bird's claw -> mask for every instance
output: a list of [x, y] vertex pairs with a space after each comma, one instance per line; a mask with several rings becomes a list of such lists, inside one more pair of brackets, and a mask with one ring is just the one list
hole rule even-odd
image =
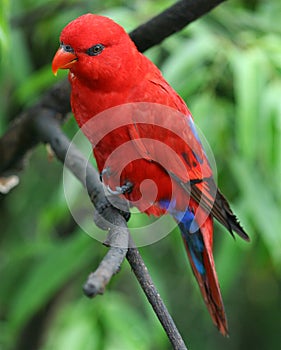
[[[132, 191], [133, 185], [131, 182], [126, 182], [124, 185], [115, 187], [115, 190], [111, 189], [109, 185], [106, 186], [106, 187], [108, 191], [111, 195], [119, 195], [129, 193]], [[110, 168], [109, 167], [105, 167], [100, 173], [99, 178], [100, 176], [100, 181], [103, 182], [103, 177], [106, 176], [109, 178], [111, 174]]]
[[107, 188], [108, 192], [113, 195], [119, 195], [129, 193], [132, 191], [133, 185], [131, 182], [127, 182], [124, 185], [120, 186], [116, 186], [114, 191], [108, 185]]
[[101, 183], [102, 181], [103, 183], [103, 176], [106, 175], [107, 175], [108, 178], [110, 174], [110, 169], [111, 168], [107, 167], [105, 168], [101, 171], [99, 175]]

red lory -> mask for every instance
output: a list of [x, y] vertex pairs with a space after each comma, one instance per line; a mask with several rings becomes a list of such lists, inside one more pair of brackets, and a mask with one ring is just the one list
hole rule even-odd
[[[213, 237], [213, 218], [217, 219], [231, 234], [236, 233], [245, 240], [250, 240], [233, 213], [226, 199], [216, 186], [210, 165], [197, 132], [190, 112], [183, 100], [164, 79], [159, 69], [147, 58], [137, 50], [136, 46], [122, 27], [107, 17], [91, 14], [86, 14], [69, 23], [62, 31], [60, 37], [60, 46], [52, 62], [52, 69], [55, 75], [59, 69], [69, 69], [69, 80], [72, 88], [71, 97], [72, 110], [78, 124], [90, 140], [102, 179], [111, 191], [132, 203], [141, 211], [149, 215], [160, 216], [168, 213], [173, 217], [180, 229], [190, 263], [205, 302], [214, 323], [223, 335], [228, 335], [227, 322], [212, 253]], [[110, 155], [118, 148], [122, 149], [115, 157]], [[109, 124], [108, 132], [103, 134]], [[158, 191], [155, 195], [155, 185]]]

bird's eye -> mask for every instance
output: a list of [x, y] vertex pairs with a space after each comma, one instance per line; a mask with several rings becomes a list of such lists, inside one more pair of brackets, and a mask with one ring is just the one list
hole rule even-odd
[[87, 49], [86, 53], [91, 56], [95, 56], [99, 54], [103, 51], [104, 47], [102, 44], [97, 44], [93, 46], [88, 49]]
[[62, 41], [60, 44], [61, 47], [64, 51], [73, 53], [74, 51], [74, 50], [70, 45], [64, 44]]

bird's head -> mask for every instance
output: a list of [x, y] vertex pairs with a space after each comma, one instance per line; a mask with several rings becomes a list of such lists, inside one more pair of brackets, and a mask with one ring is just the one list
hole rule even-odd
[[60, 47], [55, 55], [52, 64], [53, 73], [56, 75], [59, 69], [69, 69], [74, 76], [90, 85], [98, 83], [100, 84], [115, 80], [122, 80], [125, 82], [132, 73], [134, 69], [132, 62], [135, 62], [134, 56], [136, 56], [137, 50], [135, 46], [128, 35], [122, 27], [107, 17], [91, 14], [85, 14], [69, 23], [62, 31], [60, 38]]

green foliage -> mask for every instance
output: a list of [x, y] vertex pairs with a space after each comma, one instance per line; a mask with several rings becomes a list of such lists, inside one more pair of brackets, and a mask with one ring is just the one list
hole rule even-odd
[[[165, 41], [159, 47], [150, 49], [147, 54], [161, 69], [166, 78], [188, 103], [197, 125], [205, 134], [216, 158], [219, 185], [230, 200], [236, 212], [251, 238], [251, 244], [244, 243], [238, 237], [235, 243], [219, 225], [215, 225], [215, 259], [230, 326], [231, 339], [223, 339], [212, 326], [187, 263], [178, 232], [174, 232], [163, 240], [141, 250], [155, 281], [188, 345], [195, 349], [277, 349], [280, 345], [280, 297], [281, 247], [280, 224], [281, 196], [280, 176], [281, 170], [281, 75], [280, 1], [239, 1], [225, 2], [211, 13]], [[38, 147], [32, 155], [25, 169], [20, 175], [20, 185], [9, 194], [0, 198], [1, 214], [0, 229], [1, 233], [0, 268], [1, 277], [0, 296], [0, 349], [105, 349], [171, 349], [165, 335], [126, 263], [103, 295], [91, 301], [83, 297], [81, 287], [88, 273], [96, 266], [107, 249], [86, 235], [77, 227], [68, 210], [62, 187], [62, 166], [55, 160], [48, 162], [45, 147]], [[93, 1], [34, 1], [27, 0], [15, 2], [3, 1], [0, 19], [1, 74], [0, 117], [0, 129], [3, 133], [10, 121], [20, 111], [38, 99], [44, 90], [56, 82], [50, 70], [51, 59], [58, 45], [59, 32], [67, 22], [85, 12], [98, 12], [110, 16], [130, 30], [169, 5], [172, 1], [132, 1], [126, 2], [119, 0]], [[80, 208], [82, 190], [74, 186], [70, 198]], [[77, 129], [72, 120], [64, 128], [71, 137]], [[137, 215], [132, 227], [148, 219]]]

